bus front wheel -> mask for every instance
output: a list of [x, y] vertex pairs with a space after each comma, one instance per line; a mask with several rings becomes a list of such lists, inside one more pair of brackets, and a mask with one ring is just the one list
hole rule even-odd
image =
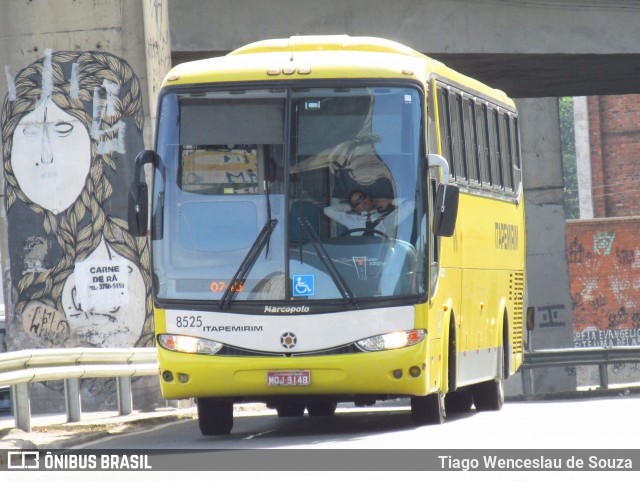
[[222, 401], [214, 399], [204, 398], [197, 398], [197, 407], [198, 421], [200, 430], [203, 435], [225, 435], [231, 432], [233, 425], [233, 403], [230, 401]]
[[411, 417], [413, 422], [417, 425], [442, 424], [446, 418], [445, 399], [445, 395], [439, 392], [425, 396], [416, 396], [411, 398]]

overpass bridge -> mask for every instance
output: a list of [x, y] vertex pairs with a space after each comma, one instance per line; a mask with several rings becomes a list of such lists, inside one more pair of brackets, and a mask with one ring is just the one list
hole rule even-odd
[[640, 2], [631, 0], [454, 0], [327, 0], [320, 2], [309, 0], [247, 0], [240, 2], [229, 0], [170, 0], [169, 5], [172, 56], [176, 61], [222, 54], [258, 39], [287, 37], [298, 34], [344, 34], [382, 37], [398, 41], [435, 58], [458, 70], [503, 90], [516, 98], [626, 94], [640, 91], [640, 41], [638, 37], [638, 21], [640, 17]]

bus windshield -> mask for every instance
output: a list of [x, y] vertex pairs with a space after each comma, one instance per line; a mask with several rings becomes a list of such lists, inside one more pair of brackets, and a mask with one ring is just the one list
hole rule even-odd
[[235, 305], [250, 301], [299, 303], [344, 301], [351, 305], [388, 297], [415, 298], [426, 293], [426, 177], [424, 157], [422, 92], [414, 86], [375, 85], [301, 87], [235, 88], [201, 90], [170, 90], [162, 96], [157, 139], [158, 163], [154, 177], [152, 225], [153, 265], [157, 298], [167, 300], [209, 301], [223, 305]]

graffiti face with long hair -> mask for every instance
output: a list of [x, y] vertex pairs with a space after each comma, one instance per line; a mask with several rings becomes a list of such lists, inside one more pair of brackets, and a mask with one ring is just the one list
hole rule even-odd
[[11, 165], [20, 188], [31, 201], [56, 214], [69, 208], [81, 193], [90, 169], [90, 141], [89, 132], [79, 120], [60, 108], [52, 100], [48, 99], [20, 120], [14, 132]]

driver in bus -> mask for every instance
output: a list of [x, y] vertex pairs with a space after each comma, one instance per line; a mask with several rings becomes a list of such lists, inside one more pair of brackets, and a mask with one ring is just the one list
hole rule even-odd
[[[373, 235], [382, 233], [386, 236], [393, 236], [398, 223], [406, 218], [413, 212], [405, 205], [401, 210], [390, 198], [373, 198], [361, 190], [353, 190], [348, 197], [348, 204], [342, 203], [327, 206], [323, 212], [330, 218], [346, 227], [354, 235]], [[399, 220], [398, 211], [402, 211], [402, 215]]]

